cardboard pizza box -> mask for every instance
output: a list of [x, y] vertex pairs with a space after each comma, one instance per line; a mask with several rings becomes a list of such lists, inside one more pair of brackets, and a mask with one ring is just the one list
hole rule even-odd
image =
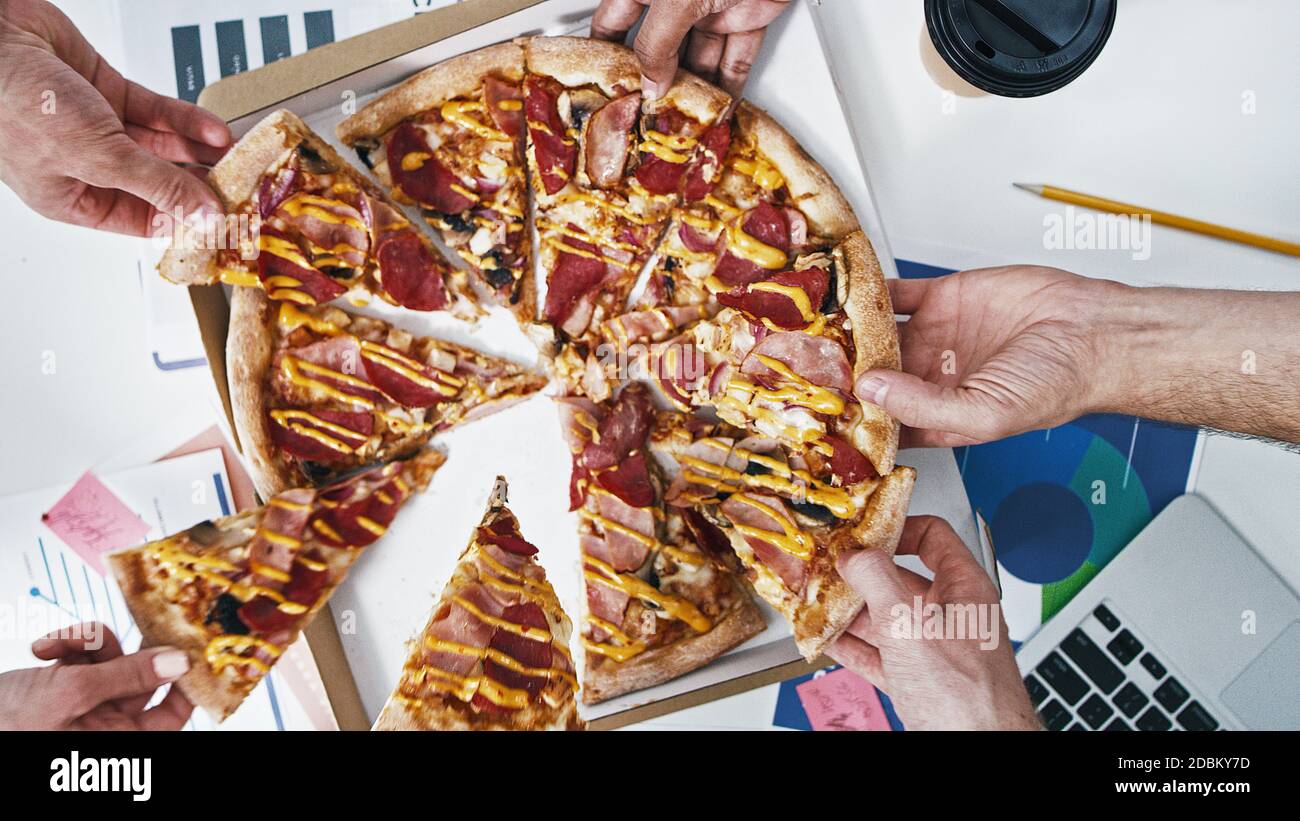
[[[395, 683], [406, 655], [405, 642], [418, 632], [478, 519], [495, 475], [504, 473], [511, 482], [511, 504], [574, 622], [582, 614], [575, 516], [567, 513], [568, 454], [551, 401], [538, 397], [437, 438], [450, 457], [424, 495], [411, 501], [376, 550], [358, 564], [324, 613], [305, 631], [341, 729], [367, 729]], [[238, 137], [276, 108], [290, 108], [337, 148], [333, 126], [374, 95], [425, 67], [462, 53], [525, 34], [585, 34], [597, 0], [467, 0], [226, 79], [205, 88], [198, 102], [227, 120]], [[873, 243], [887, 276], [897, 274], [818, 32], [815, 1], [798, 2], [770, 31], [767, 45], [753, 72], [747, 98], [770, 111], [837, 180]], [[783, 619], [762, 604], [768, 627], [764, 632], [701, 669], [669, 682], [582, 710], [594, 729], [612, 729], [808, 673], [831, 662], [803, 662]], [[399, 315], [381, 304], [360, 311], [391, 319], [414, 333], [436, 335], [538, 368], [536, 351], [505, 310], [496, 309], [473, 329], [448, 316]], [[979, 545], [978, 534], [951, 450], [903, 452], [898, 460], [919, 469], [911, 510], [946, 517], [971, 546]], [[228, 418], [232, 418], [225, 355], [229, 302], [224, 286], [191, 287], [191, 298], [213, 377]]]

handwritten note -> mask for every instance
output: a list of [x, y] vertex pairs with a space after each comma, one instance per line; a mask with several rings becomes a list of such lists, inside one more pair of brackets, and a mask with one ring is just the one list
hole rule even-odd
[[104, 553], [118, 548], [127, 547], [142, 542], [149, 530], [149, 525], [120, 500], [90, 472], [86, 472], [73, 486], [49, 511], [42, 515], [42, 522], [91, 566], [104, 570], [100, 557]]
[[836, 731], [889, 730], [890, 726], [875, 688], [850, 670], [841, 668], [797, 685], [796, 690], [814, 731]]

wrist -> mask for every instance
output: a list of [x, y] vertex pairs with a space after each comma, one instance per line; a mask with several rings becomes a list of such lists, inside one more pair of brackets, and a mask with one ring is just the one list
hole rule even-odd
[[1162, 302], [1152, 297], [1165, 289], [1143, 289], [1108, 280], [1088, 280], [1081, 286], [1090, 292], [1087, 301], [1092, 307], [1092, 315], [1085, 318], [1088, 333], [1092, 338], [1095, 360], [1090, 365], [1087, 387], [1081, 403], [1082, 413], [1134, 413], [1140, 404], [1140, 397], [1152, 368], [1160, 367], [1158, 358], [1178, 350], [1177, 316], [1163, 309]]

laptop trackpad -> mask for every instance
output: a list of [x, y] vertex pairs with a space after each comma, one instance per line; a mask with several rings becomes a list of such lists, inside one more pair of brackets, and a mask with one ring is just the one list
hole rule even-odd
[[1300, 660], [1300, 620], [1293, 623], [1254, 660], [1222, 694], [1222, 700], [1249, 729], [1264, 730], [1300, 729], [1300, 677], [1296, 673], [1297, 660]]

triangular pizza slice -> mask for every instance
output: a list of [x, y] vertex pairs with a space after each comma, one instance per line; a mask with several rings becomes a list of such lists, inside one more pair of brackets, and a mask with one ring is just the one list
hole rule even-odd
[[296, 488], [275, 495], [262, 507], [201, 524], [161, 540], [106, 556], [146, 646], [170, 645], [188, 653], [191, 669], [175, 683], [195, 706], [204, 708], [219, 722], [231, 715], [323, 607], [363, 550], [381, 538], [410, 496], [423, 490], [446, 457], [429, 449], [414, 458], [369, 470], [326, 489]]
[[525, 112], [528, 130], [528, 157], [540, 242], [538, 255], [547, 286], [541, 314], [546, 334], [539, 340], [545, 353], [558, 354], [557, 370], [566, 377], [575, 375], [598, 338], [599, 324], [625, 312], [627, 298], [660, 237], [692, 171], [701, 136], [720, 119], [732, 102], [728, 94], [684, 73], [662, 99], [645, 102], [640, 91], [640, 74], [633, 52], [621, 46], [582, 38], [555, 37], [526, 40]]
[[536, 284], [532, 273], [530, 239], [527, 229], [527, 186], [524, 161], [525, 123], [523, 108], [524, 49], [516, 43], [502, 43], [453, 58], [414, 75], [340, 123], [337, 130], [340, 141], [353, 148], [398, 202], [419, 207], [426, 220], [465, 262], [498, 304], [506, 306], [523, 322], [532, 322], [536, 308]]
[[272, 299], [300, 305], [320, 305], [342, 297], [360, 305], [376, 297], [414, 311], [448, 311], [470, 320], [479, 314], [465, 274], [452, 268], [426, 237], [371, 180], [344, 161], [334, 149], [291, 112], [282, 109], [270, 115], [248, 132], [211, 171], [207, 180], [225, 204], [227, 216], [220, 230], [207, 235], [179, 231], [182, 241], [165, 252], [158, 269], [165, 279], [182, 284], [208, 284], [217, 282], [263, 289]]
[[377, 730], [581, 730], [586, 726], [577, 713], [576, 696], [578, 686], [568, 645], [572, 627], [536, 558], [537, 549], [522, 537], [518, 521], [507, 507], [505, 478], [498, 477], [485, 515], [471, 538], [424, 629], [415, 640], [396, 686], [373, 727]]
[[487, 415], [529, 397], [545, 385], [546, 378], [514, 364], [447, 341], [413, 335], [376, 318], [351, 313], [335, 306], [304, 306], [272, 301], [256, 289], [239, 289], [234, 293], [227, 345], [227, 364], [235, 425], [258, 491], [266, 498], [288, 487], [325, 484], [364, 465], [403, 457], [421, 448], [435, 433]]
[[632, 381], [612, 400], [601, 405], [579, 396], [558, 399], [562, 425], [573, 455], [570, 506], [578, 515], [586, 610], [581, 636], [584, 650], [583, 699], [592, 704], [675, 678], [700, 667], [761, 631], [765, 622], [730, 560], [726, 540], [711, 539], [704, 519], [690, 506], [665, 506], [666, 478], [658, 452], [671, 446], [666, 437], [680, 424], [684, 431], [690, 423], [676, 413], [658, 417], [647, 385]]

